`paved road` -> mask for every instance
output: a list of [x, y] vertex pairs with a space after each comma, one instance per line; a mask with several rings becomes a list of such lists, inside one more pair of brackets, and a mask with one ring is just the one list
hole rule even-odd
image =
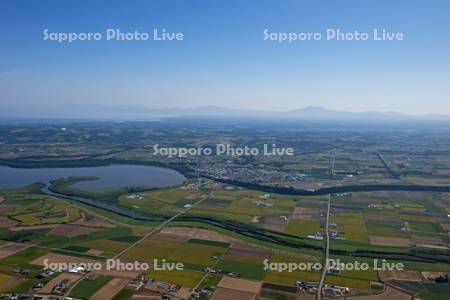
[[[328, 194], [327, 213], [326, 217], [325, 232], [326, 240], [325, 255], [325, 259], [323, 265], [323, 269], [319, 283], [318, 289], [317, 292], [317, 300], [321, 300], [322, 298], [322, 292], [327, 272], [328, 268], [329, 256], [329, 247], [330, 243], [329, 232], [329, 221], [331, 206], [331, 194]], [[335, 162], [335, 158], [334, 154], [332, 158], [331, 169], [331, 178], [333, 177], [334, 171]]]
[[[117, 259], [125, 253], [133, 248], [150, 237], [156, 234], [160, 231], [171, 222], [194, 207], [199, 204], [203, 201], [208, 198], [209, 195], [204, 195], [200, 200], [196, 202], [191, 206], [181, 211], [164, 222], [159, 226], [146, 234], [140, 239], [115, 255], [114, 257], [110, 258], [111, 259]], [[86, 273], [68, 289], [64, 295], [64, 298], [68, 297], [74, 288], [91, 273]]]
[[385, 159], [381, 153], [377, 152], [376, 154], [377, 156], [380, 160], [384, 166], [391, 175], [394, 178], [399, 179], [399, 174], [392, 169], [389, 164]]
[[161, 224], [161, 225], [151, 231], [145, 235], [139, 240], [132, 244], [128, 247], [116, 254], [112, 259], [116, 259], [123, 255], [125, 253], [133, 248], [150, 237], [162, 230], [162, 229], [175, 219], [181, 215], [185, 213], [206, 199], [209, 196], [205, 196], [200, 199], [200, 200], [196, 202], [191, 206], [181, 211]]
[[[210, 268], [213, 269], [215, 269], [218, 264], [223, 258], [231, 247], [231, 244], [230, 244], [215, 262]], [[210, 274], [209, 270], [208, 272], [205, 272], [202, 278], [192, 290], [193, 291], [197, 290], [204, 281], [208, 276]]]
[[329, 256], [329, 221], [331, 202], [331, 194], [329, 194], [328, 197], [327, 214], [326, 219], [325, 232], [326, 240], [325, 255], [325, 259], [323, 265], [323, 269], [318, 288], [317, 293], [317, 299], [320, 300], [322, 299], [322, 292], [328, 268]]

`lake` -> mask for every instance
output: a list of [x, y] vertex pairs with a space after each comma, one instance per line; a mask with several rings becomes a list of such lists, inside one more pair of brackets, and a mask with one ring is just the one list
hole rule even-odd
[[65, 178], [73, 176], [93, 176], [99, 178], [98, 180], [80, 182], [73, 185], [76, 188], [86, 190], [104, 190], [125, 187], [163, 187], [181, 184], [186, 179], [182, 174], [174, 170], [160, 167], [136, 165], [116, 164], [117, 165], [86, 167], [60, 168], [13, 168], [6, 166], [0, 166], [0, 189], [5, 189], [22, 187], [34, 183], [39, 182], [47, 184], [49, 181], [63, 177]]

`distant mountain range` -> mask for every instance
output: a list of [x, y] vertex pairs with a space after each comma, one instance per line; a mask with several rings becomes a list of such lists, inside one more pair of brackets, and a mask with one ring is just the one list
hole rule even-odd
[[226, 108], [215, 106], [205, 106], [189, 108], [152, 108], [137, 106], [119, 106], [83, 105], [54, 106], [50, 107], [41, 106], [35, 107], [30, 113], [30, 108], [24, 108], [18, 107], [11, 109], [9, 108], [1, 109], [0, 116], [1, 119], [78, 119], [90, 120], [92, 119], [111, 120], [147, 120], [178, 117], [191, 118], [235, 118], [266, 119], [304, 120], [353, 121], [362, 120], [409, 121], [419, 120], [440, 121], [450, 121], [450, 115], [427, 114], [421, 115], [408, 115], [395, 112], [380, 112], [376, 111], [356, 112], [337, 111], [318, 106], [309, 106], [304, 108], [286, 111], [275, 111], [245, 110]]

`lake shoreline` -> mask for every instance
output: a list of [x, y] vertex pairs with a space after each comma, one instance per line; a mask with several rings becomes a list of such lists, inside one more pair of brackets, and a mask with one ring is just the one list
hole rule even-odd
[[0, 176], [5, 179], [0, 183], [0, 189], [10, 189], [23, 187], [38, 182], [49, 184], [61, 178], [99, 178], [96, 180], [82, 181], [75, 187], [80, 190], [85, 190], [89, 192], [98, 192], [110, 190], [137, 188], [146, 188], [146, 189], [176, 186], [184, 183], [186, 178], [183, 174], [174, 169], [160, 166], [115, 163], [106, 165], [85, 165], [74, 167], [63, 166], [53, 167], [50, 165], [42, 165], [29, 168], [4, 165], [0, 165]]

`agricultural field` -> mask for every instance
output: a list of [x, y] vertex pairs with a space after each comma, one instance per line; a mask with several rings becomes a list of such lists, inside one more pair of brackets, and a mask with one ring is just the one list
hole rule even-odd
[[80, 247], [88, 250], [84, 252], [95, 250], [96, 250], [104, 256], [113, 256], [129, 246], [131, 244], [129, 243], [123, 242], [115, 240], [101, 239], [97, 239], [99, 240], [94, 240], [78, 243], [77, 242], [76, 247]]
[[[273, 270], [269, 269], [266, 273], [264, 280], [265, 282], [282, 284], [285, 285], [294, 285], [296, 281], [300, 280], [309, 281], [318, 281], [321, 275], [321, 271], [315, 267], [315, 264], [321, 262], [320, 258], [308, 257], [304, 258], [282, 254], [275, 254], [270, 261], [270, 263], [294, 263], [299, 264], [310, 265], [307, 270], [297, 270], [290, 272], [281, 272], [278, 270]], [[318, 271], [314, 271], [315, 268]]]
[[173, 241], [157, 239], [148, 239], [126, 253], [122, 258], [133, 261], [140, 261], [149, 263], [153, 263], [154, 259], [160, 260], [164, 259], [169, 262], [182, 263], [190, 269], [193, 270], [201, 270], [206, 267], [212, 267], [216, 260], [212, 257], [218, 257], [222, 255], [226, 248], [220, 246], [216, 246], [194, 243]]
[[339, 234], [347, 240], [358, 242], [368, 242], [368, 235], [366, 225], [362, 213], [337, 213], [336, 216], [332, 216], [330, 222], [336, 225], [336, 230], [343, 233]]
[[[324, 239], [328, 194], [294, 195], [289, 193], [291, 187], [312, 192], [322, 188], [368, 184], [446, 184], [449, 159], [444, 153], [433, 158], [422, 153], [433, 150], [425, 143], [415, 149], [415, 153], [399, 154], [411, 143], [405, 140], [406, 133], [400, 132], [401, 142], [383, 141], [378, 134], [335, 132], [326, 134], [281, 130], [272, 136], [249, 138], [244, 129], [239, 136], [223, 134], [219, 128], [213, 132], [198, 132], [195, 140], [190, 140], [193, 133], [188, 126], [182, 130], [189, 138], [189, 143], [200, 146], [219, 140], [239, 142], [248, 139], [256, 145], [281, 139], [292, 141], [302, 151], [297, 155], [280, 159], [276, 157], [235, 158], [229, 159], [211, 157], [205, 160], [155, 157], [146, 156], [146, 150], [137, 139], [135, 149], [122, 148], [119, 143], [110, 142], [116, 151], [103, 155], [105, 148], [94, 146], [88, 151], [97, 152], [97, 159], [133, 159], [175, 165], [178, 171], [195, 166], [196, 172], [188, 172], [185, 183], [175, 186], [143, 190], [124, 189], [108, 198], [98, 200], [147, 217], [160, 217], [148, 221], [70, 200], [42, 194], [39, 186], [0, 191], [0, 288], [2, 292], [35, 292], [34, 286], [42, 284], [45, 291], [52, 291], [57, 283], [63, 279], [76, 281], [80, 278], [60, 271], [45, 279], [35, 277], [43, 271], [43, 259], [50, 258], [60, 261], [104, 261], [121, 253], [120, 259], [127, 261], [182, 263], [184, 267], [182, 271], [152, 270], [147, 272], [103, 271], [91, 273], [73, 289], [71, 296], [82, 299], [127, 299], [161, 291], [162, 287], [176, 285], [179, 297], [189, 295], [193, 288], [213, 288], [215, 297], [245, 297], [258, 294], [262, 283], [270, 284], [268, 288], [262, 288], [261, 297], [287, 299], [297, 295], [296, 281], [318, 282], [322, 270], [297, 270], [289, 272], [265, 268], [265, 263], [322, 263], [324, 258]], [[357, 261], [372, 262], [375, 258], [388, 257], [387, 263], [403, 263], [406, 271], [389, 276], [374, 270], [347, 270], [327, 274], [325, 284], [349, 287], [355, 295], [380, 292], [388, 280], [415, 280], [414, 289], [419, 287], [423, 299], [446, 299], [446, 284], [440, 285], [434, 283], [435, 278], [422, 280], [421, 271], [435, 272], [444, 275], [450, 271], [448, 256], [450, 240], [450, 194], [436, 192], [365, 191], [332, 193], [330, 216], [330, 255], [347, 263]], [[151, 137], [160, 142], [167, 141], [168, 129], [133, 129], [103, 127], [113, 140], [116, 133], [144, 138]], [[49, 155], [67, 151], [54, 143]], [[137, 290], [127, 287], [129, 282], [144, 284]], [[164, 221], [179, 213], [179, 217], [160, 228]], [[78, 127], [71, 134], [91, 134]], [[74, 147], [72, 152], [81, 154], [87, 149]], [[178, 143], [185, 138], [174, 136], [171, 142]], [[248, 184], [266, 185], [269, 190]], [[42, 149], [37, 147], [32, 154], [39, 154]], [[30, 149], [31, 143], [26, 143], [23, 148]], [[402, 286], [412, 289], [413, 283]], [[250, 291], [245, 289], [246, 285], [255, 289]], [[219, 180], [221, 175], [230, 181]], [[313, 239], [316, 234], [323, 239]], [[28, 271], [22, 274], [18, 268]], [[386, 293], [396, 294], [389, 289]]]
[[48, 196], [31, 196], [16, 195], [12, 196], [7, 196], [5, 200], [0, 205], [12, 205], [16, 207], [9, 211], [3, 213], [3, 215], [9, 218], [21, 223], [22, 226], [27, 226], [49, 224], [69, 223], [80, 218], [80, 214], [79, 210], [53, 198], [49, 198]]
[[[30, 247], [13, 254], [0, 260], [0, 272], [5, 280], [5, 283], [3, 287], [3, 292], [27, 292], [34, 285], [40, 281], [35, 277], [39, 272], [41, 268], [35, 265], [31, 264], [31, 261], [39, 257], [48, 253], [48, 250], [40, 248]], [[30, 274], [21, 274], [16, 271], [19, 270], [27, 270]]]
[[224, 255], [220, 260], [216, 267], [226, 272], [237, 272], [242, 277], [250, 279], [259, 280], [263, 280], [266, 272], [264, 271], [263, 266], [261, 259], [255, 258], [249, 258], [230, 255]]
[[70, 295], [72, 297], [83, 299], [88, 299], [95, 293], [113, 279], [111, 277], [103, 276], [99, 276], [95, 278], [87, 278], [80, 282], [72, 291]]
[[131, 208], [139, 212], [151, 214], [173, 215], [176, 212], [188, 204], [192, 204], [199, 200], [203, 195], [201, 192], [188, 190], [184, 190], [177, 188], [173, 188], [169, 189], [161, 189], [161, 190], [139, 193], [139, 197], [135, 198], [131, 195], [124, 195], [119, 198], [119, 203], [124, 206]]
[[148, 276], [156, 280], [170, 283], [192, 288], [196, 286], [204, 276], [203, 272], [190, 271], [185, 270], [181, 271], [151, 271]]
[[220, 190], [214, 190], [208, 198], [189, 212], [192, 215], [209, 216], [221, 219], [225, 219], [264, 226], [265, 222], [270, 227], [270, 218], [280, 218], [283, 216], [290, 217], [296, 204], [296, 197], [274, 194], [270, 194], [268, 198], [264, 198], [264, 193], [252, 190], [234, 188], [231, 190], [225, 186]]
[[[117, 254], [139, 240], [141, 236], [153, 228], [105, 221], [82, 206], [73, 205], [61, 200], [40, 195], [9, 194], [0, 205], [4, 205], [3, 217], [16, 221], [13, 226], [0, 229], [0, 237], [5, 238], [0, 245], [0, 252], [5, 256], [0, 262], [0, 274], [5, 287], [4, 291], [28, 291], [39, 282], [54, 284], [57, 275], [41, 281], [33, 277], [42, 270], [42, 266], [34, 262], [45, 254], [55, 257], [51, 250], [40, 248], [22, 248], [23, 241], [33, 241], [39, 245], [53, 247], [65, 255], [86, 259], [102, 260]], [[247, 239], [240, 239], [227, 231], [184, 227], [166, 227], [154, 236], [137, 245], [122, 255], [121, 259], [153, 263], [154, 259], [183, 263], [185, 271], [151, 271], [147, 275], [154, 280], [179, 285], [186, 288], [217, 286], [223, 275], [207, 275], [202, 271], [207, 267], [218, 269], [225, 274], [236, 273], [240, 278], [290, 286], [299, 281], [317, 281], [321, 271], [301, 270], [290, 272], [281, 272], [264, 268], [264, 260], [269, 263], [289, 262], [318, 263], [323, 258], [308, 251], [297, 251], [279, 253], [263, 247], [249, 244]], [[424, 199], [431, 200], [434, 205], [445, 205], [448, 200], [443, 196], [423, 193], [419, 195], [403, 193], [369, 192], [332, 196], [331, 230], [335, 230], [343, 240], [332, 240], [332, 248], [347, 249], [396, 249], [416, 246], [425, 247], [444, 247], [446, 239], [445, 235], [450, 223], [431, 205], [424, 203]], [[129, 199], [127, 194], [121, 197], [121, 206], [139, 206], [148, 213], [157, 208], [158, 214], [172, 214], [206, 195], [204, 202], [186, 214], [192, 216], [201, 215], [216, 216], [220, 220], [230, 220], [295, 236], [312, 245], [323, 245], [319, 242], [308, 241], [307, 235], [324, 232], [324, 197], [301, 197], [272, 194], [262, 200], [263, 192], [246, 189], [231, 188], [227, 185], [215, 184], [194, 192], [190, 189], [174, 188], [145, 192], [142, 199]], [[376, 270], [362, 271], [349, 271], [327, 276], [326, 283], [346, 286], [364, 292], [371, 291], [373, 284], [380, 281]], [[137, 275], [117, 273], [112, 274], [102, 273], [83, 280], [72, 292], [72, 296], [83, 299], [102, 297], [97, 291], [106, 296], [107, 285], [116, 275], [131, 276]], [[70, 211], [70, 218], [63, 222], [37, 222], [38, 218], [56, 210]], [[127, 281], [114, 279], [121, 288], [109, 289], [116, 299], [132, 296], [132, 292], [124, 287]], [[433, 270], [432, 264], [406, 264], [409, 269]], [[24, 276], [16, 274], [13, 270], [18, 267], [25, 268], [33, 275]], [[424, 295], [438, 295], [438, 291], [427, 289]], [[258, 207], [256, 202], [270, 203], [274, 206]], [[280, 222], [282, 215], [288, 220], [284, 224]], [[220, 293], [224, 292], [224, 288], [219, 288]], [[346, 261], [352, 260], [345, 256]]]
[[309, 234], [314, 234], [318, 232], [323, 232], [324, 230], [321, 226], [321, 221], [303, 220], [291, 219], [285, 229], [285, 232], [294, 235], [305, 237]]

